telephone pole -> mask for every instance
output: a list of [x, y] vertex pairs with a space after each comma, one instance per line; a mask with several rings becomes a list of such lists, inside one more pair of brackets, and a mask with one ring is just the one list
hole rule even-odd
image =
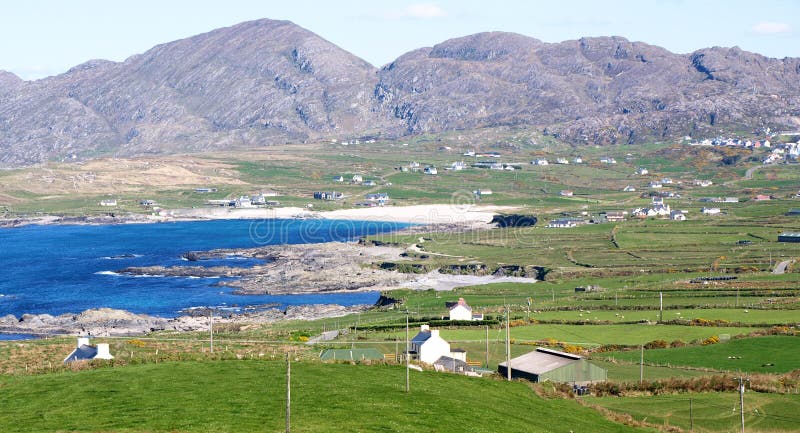
[[286, 356], [287, 370], [286, 393], [286, 412], [285, 429], [286, 433], [290, 433], [291, 428], [290, 425], [291, 401], [291, 365], [290, 354], [287, 350]]
[[212, 353], [212, 355], [214, 351], [213, 344], [213, 310], [209, 310], [209, 322], [210, 342], [210, 353]]
[[410, 355], [409, 332], [409, 314], [406, 310], [406, 352], [405, 356], [406, 360], [406, 393], [410, 393]]
[[749, 382], [749, 379], [745, 379], [741, 377], [738, 378], [739, 383], [740, 403], [741, 430], [742, 433], [745, 433], [744, 405], [743, 399], [745, 388], [744, 382], [747, 381]]
[[509, 309], [507, 305], [506, 310], [506, 351], [507, 373], [507, 380], [511, 382], [511, 374], [510, 353], [510, 325], [509, 321], [510, 321]]
[[643, 382], [643, 367], [644, 351], [644, 347], [642, 344], [640, 347], [641, 351], [640, 360], [640, 386]]

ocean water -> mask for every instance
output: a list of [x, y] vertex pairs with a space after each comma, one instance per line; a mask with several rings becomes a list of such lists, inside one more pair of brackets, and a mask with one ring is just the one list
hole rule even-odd
[[267, 245], [307, 243], [354, 240], [360, 236], [404, 228], [405, 224], [355, 221], [318, 220], [217, 220], [209, 221], [111, 225], [53, 225], [0, 229], [0, 315], [77, 313], [92, 308], [106, 307], [165, 317], [176, 317], [182, 310], [197, 307], [210, 307], [239, 312], [243, 307], [277, 303], [281, 306], [324, 303], [350, 305], [375, 303], [379, 295], [375, 292], [307, 295], [235, 295], [232, 288], [215, 286], [219, 279], [120, 275], [114, 272], [129, 266], [223, 265], [234, 266], [252, 266], [258, 261], [234, 256], [188, 263], [181, 257], [185, 252], [227, 248], [243, 248]]

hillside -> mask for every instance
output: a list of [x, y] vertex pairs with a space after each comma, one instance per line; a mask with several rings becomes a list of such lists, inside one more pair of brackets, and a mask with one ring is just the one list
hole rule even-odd
[[49, 160], [84, 159], [100, 155], [135, 155], [178, 152], [364, 136], [400, 137], [404, 135], [514, 125], [532, 125], [542, 133], [575, 143], [633, 143], [692, 135], [715, 135], [725, 129], [750, 131], [757, 128], [794, 129], [800, 124], [800, 58], [772, 59], [735, 48], [711, 48], [684, 55], [617, 37], [588, 38], [551, 44], [518, 34], [495, 32], [467, 36], [409, 52], [380, 70], [309, 31], [289, 22], [261, 19], [160, 45], [122, 62], [91, 60], [61, 75], [29, 82], [0, 70], [0, 167], [26, 165]]

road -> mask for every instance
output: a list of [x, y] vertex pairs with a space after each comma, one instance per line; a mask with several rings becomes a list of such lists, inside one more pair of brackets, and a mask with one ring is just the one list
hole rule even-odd
[[779, 262], [775, 267], [772, 272], [774, 274], [784, 274], [788, 265], [794, 260], [789, 259], [791, 260], [787, 260]]

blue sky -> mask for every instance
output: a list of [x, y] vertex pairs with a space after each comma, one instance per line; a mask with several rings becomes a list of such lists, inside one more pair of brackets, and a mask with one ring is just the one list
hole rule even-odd
[[223, 0], [140, 0], [124, 2], [109, 0], [12, 0], [0, 3], [0, 69], [13, 72], [25, 79], [34, 79], [60, 73], [87, 60], [99, 58], [120, 61], [155, 45], [245, 21], [262, 18], [288, 19], [312, 31], [377, 66], [381, 66], [412, 49], [433, 45], [447, 39], [484, 31], [505, 31], [516, 32], [548, 42], [557, 42], [587, 36], [616, 35], [661, 46], [680, 54], [711, 46], [736, 46], [772, 57], [800, 57], [800, 0], [621, 0], [571, 1], [499, 0], [483, 1], [461, 0], [421, 1], [337, 0]]

